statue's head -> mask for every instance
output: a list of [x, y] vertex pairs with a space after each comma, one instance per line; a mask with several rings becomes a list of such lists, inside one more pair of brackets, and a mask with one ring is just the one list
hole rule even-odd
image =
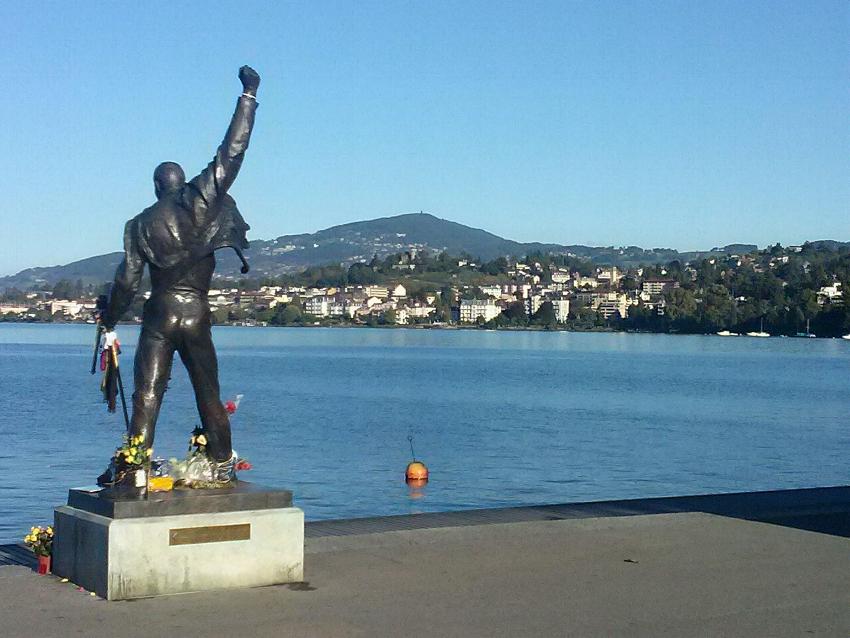
[[180, 165], [174, 162], [163, 162], [155, 169], [154, 178], [155, 193], [158, 199], [170, 192], [178, 190], [184, 186], [185, 182], [185, 175], [183, 170]]

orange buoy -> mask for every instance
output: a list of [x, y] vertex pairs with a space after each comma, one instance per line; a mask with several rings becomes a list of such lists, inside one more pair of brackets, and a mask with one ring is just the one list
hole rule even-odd
[[429, 474], [427, 468], [423, 462], [416, 460], [415, 452], [413, 448], [413, 436], [409, 434], [408, 439], [410, 446], [412, 458], [412, 462], [408, 464], [405, 473], [405, 479], [409, 486], [415, 483], [415, 487], [419, 487], [427, 483]]
[[428, 481], [428, 470], [424, 463], [418, 461], [414, 461], [409, 463], [406, 469], [405, 476], [406, 480], [424, 481]]

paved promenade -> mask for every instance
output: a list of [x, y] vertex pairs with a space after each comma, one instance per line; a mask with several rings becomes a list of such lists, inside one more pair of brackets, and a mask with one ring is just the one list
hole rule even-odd
[[647, 500], [318, 523], [309, 524], [304, 584], [107, 603], [53, 577], [39, 577], [24, 565], [0, 566], [0, 636], [25, 636], [357, 636], [850, 636], [850, 489]]

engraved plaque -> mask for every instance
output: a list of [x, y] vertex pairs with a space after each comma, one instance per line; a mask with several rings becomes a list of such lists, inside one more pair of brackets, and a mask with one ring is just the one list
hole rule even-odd
[[240, 524], [169, 529], [169, 546], [207, 543], [242, 540], [251, 540], [251, 524]]

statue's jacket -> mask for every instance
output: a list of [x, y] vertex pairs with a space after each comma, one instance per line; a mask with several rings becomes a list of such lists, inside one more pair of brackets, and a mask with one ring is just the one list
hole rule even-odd
[[116, 272], [104, 321], [107, 327], [113, 327], [131, 304], [140, 284], [145, 264], [149, 267], [152, 288], [151, 299], [176, 294], [202, 297], [205, 303], [215, 265], [214, 250], [229, 247], [240, 253], [249, 246], [245, 233], [250, 228], [241, 215], [234, 200], [227, 192], [238, 172], [250, 139], [257, 104], [255, 100], [242, 96], [239, 100], [228, 130], [214, 158], [201, 173], [178, 189], [160, 195], [157, 202], [126, 223], [124, 234], [124, 258]]

